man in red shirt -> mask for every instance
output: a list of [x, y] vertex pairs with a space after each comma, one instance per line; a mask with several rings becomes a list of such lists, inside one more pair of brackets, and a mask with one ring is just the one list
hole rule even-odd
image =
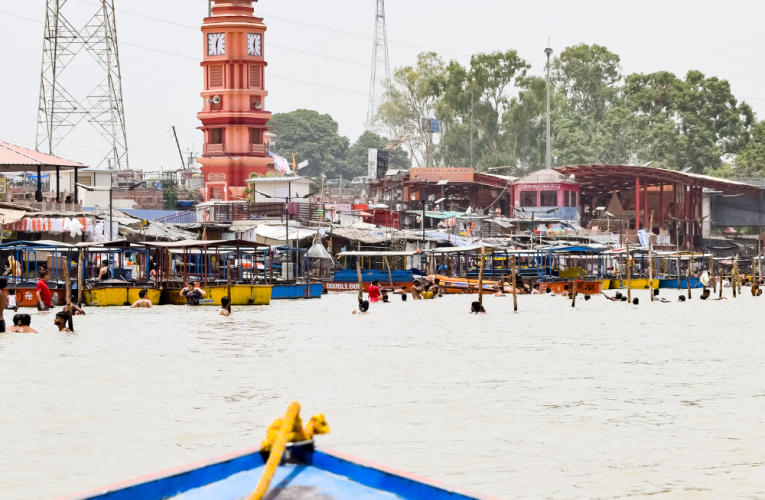
[[373, 280], [368, 289], [368, 297], [370, 302], [378, 302], [380, 294], [379, 284], [378, 280]]
[[37, 299], [38, 311], [47, 311], [51, 306], [51, 293], [45, 281], [49, 278], [49, 274], [47, 270], [42, 270], [40, 273], [39, 280], [37, 283], [37, 293], [36, 291]]

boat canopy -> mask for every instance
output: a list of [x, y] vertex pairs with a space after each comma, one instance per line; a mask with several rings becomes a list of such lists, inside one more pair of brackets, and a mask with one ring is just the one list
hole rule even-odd
[[338, 254], [338, 257], [397, 257], [402, 256], [407, 257], [411, 257], [420, 253], [416, 251], [349, 251], [347, 252], [342, 252]]
[[492, 245], [485, 244], [487, 245], [475, 245], [456, 247], [445, 247], [430, 249], [423, 250], [423, 253], [445, 254], [460, 253], [480, 251], [484, 247], [487, 253], [492, 253], [496, 251]]

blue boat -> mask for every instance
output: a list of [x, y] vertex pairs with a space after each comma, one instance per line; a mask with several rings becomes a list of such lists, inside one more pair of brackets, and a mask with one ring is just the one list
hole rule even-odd
[[283, 299], [302, 299], [321, 298], [322, 294], [322, 283], [307, 283], [305, 284], [274, 284], [271, 297], [272, 300]]
[[[672, 279], [670, 278], [659, 279], [659, 288], [664, 289], [678, 289], [678, 282], [677, 278]], [[693, 277], [690, 280], [690, 288], [703, 288], [703, 284], [700, 279], [701, 278]], [[686, 277], [679, 280], [680, 284], [679, 289], [688, 289]]]
[[[266, 498], [270, 500], [291, 500], [312, 499], [333, 500], [393, 500], [397, 499], [460, 500], [497, 500], [490, 497], [452, 488], [421, 477], [408, 474], [341, 453], [325, 449], [315, 449], [311, 440], [288, 447], [272, 481], [272, 486]], [[258, 447], [102, 488], [58, 500], [244, 500], [255, 488], [264, 471], [266, 459]]]

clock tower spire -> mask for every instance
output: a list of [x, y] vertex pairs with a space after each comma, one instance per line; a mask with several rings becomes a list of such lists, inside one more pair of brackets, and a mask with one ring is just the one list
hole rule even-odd
[[267, 64], [264, 57], [266, 27], [262, 19], [254, 16], [253, 0], [213, 0], [212, 16], [205, 19], [202, 26], [204, 59], [201, 64], [204, 74], [204, 89], [201, 94], [203, 109], [198, 114], [204, 136], [203, 156], [197, 160], [202, 166], [205, 200], [237, 201], [243, 199], [247, 180], [252, 172], [263, 174], [273, 170], [273, 159], [268, 155], [269, 143], [267, 124], [272, 114], [266, 110], [265, 76]]

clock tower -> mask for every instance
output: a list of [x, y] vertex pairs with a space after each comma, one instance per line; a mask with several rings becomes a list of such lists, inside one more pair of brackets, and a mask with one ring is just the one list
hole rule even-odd
[[204, 71], [204, 90], [201, 94], [203, 109], [198, 115], [204, 135], [203, 156], [196, 161], [202, 164], [205, 200], [237, 201], [243, 199], [247, 180], [252, 172], [263, 174], [273, 170], [273, 160], [268, 154], [268, 123], [272, 114], [266, 110], [265, 70], [267, 65], [264, 56], [266, 26], [262, 19], [254, 16], [253, 0], [213, 0], [212, 17], [206, 18], [202, 27], [204, 60], [201, 64]]

